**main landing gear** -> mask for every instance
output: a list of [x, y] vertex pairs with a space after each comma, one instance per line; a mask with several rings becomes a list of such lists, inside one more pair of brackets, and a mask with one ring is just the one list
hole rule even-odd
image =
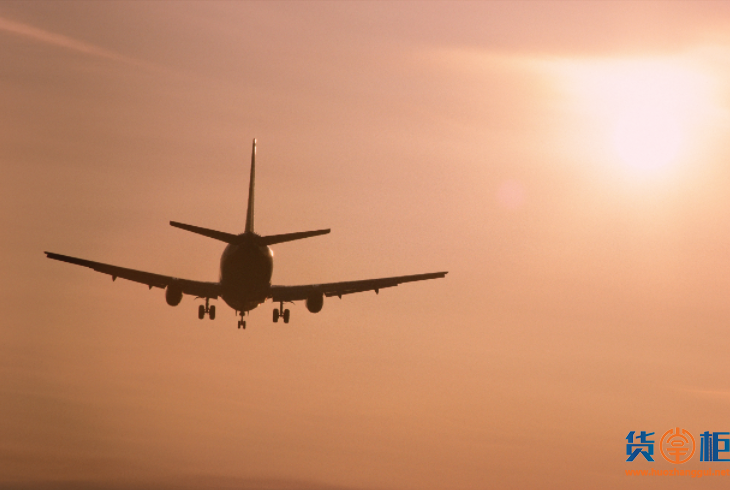
[[290, 315], [290, 311], [283, 308], [283, 301], [282, 301], [279, 308], [273, 310], [273, 323], [277, 323], [280, 317], [282, 317], [285, 323], [289, 323]]
[[198, 317], [202, 320], [207, 313], [211, 320], [215, 320], [216, 310], [215, 305], [209, 305], [209, 298], [205, 298], [205, 305], [199, 305], [198, 312]]

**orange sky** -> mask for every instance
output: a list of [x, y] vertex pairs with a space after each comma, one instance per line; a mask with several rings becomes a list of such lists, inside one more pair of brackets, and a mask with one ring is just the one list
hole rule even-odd
[[[628, 479], [625, 468], [672, 469], [666, 461], [625, 463], [625, 437], [630, 430], [659, 432], [678, 426], [693, 432], [730, 431], [729, 333], [730, 305], [730, 4], [720, 2], [296, 3], [4, 2], [0, 4], [0, 247], [0, 488], [57, 488], [68, 482], [102, 488], [442, 489], [525, 488], [685, 488], [686, 479]], [[192, 279], [216, 280], [222, 243], [169, 227], [170, 219], [235, 233], [243, 230], [250, 142], [258, 138], [256, 231], [271, 234], [332, 227], [332, 235], [275, 246], [274, 283], [301, 284], [448, 270], [448, 278], [326, 301], [319, 315], [295, 304], [291, 324], [271, 324], [271, 303], [254, 310], [245, 333], [237, 329], [234, 312], [221, 304], [216, 321], [198, 321], [192, 297], [171, 309], [157, 290], [45, 259], [44, 250]], [[697, 486], [726, 489], [725, 479], [705, 477]], [[685, 468], [706, 469], [697, 455]]]

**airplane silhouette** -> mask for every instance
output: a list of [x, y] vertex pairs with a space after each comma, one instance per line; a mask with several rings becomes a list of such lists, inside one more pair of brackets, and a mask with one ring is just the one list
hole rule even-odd
[[273, 257], [270, 245], [321, 235], [329, 233], [329, 229], [264, 236], [254, 233], [254, 194], [256, 142], [254, 138], [252, 149], [247, 214], [244, 234], [233, 234], [171, 221], [172, 226], [228, 243], [221, 257], [219, 282], [208, 282], [183, 279], [106, 264], [44, 251], [48, 258], [86, 267], [111, 276], [114, 281], [117, 277], [155, 287], [165, 289], [166, 302], [171, 306], [177, 306], [185, 293], [205, 300], [205, 305], [199, 305], [198, 315], [201, 320], [207, 314], [211, 320], [215, 319], [216, 309], [208, 301], [220, 298], [240, 315], [237, 327], [246, 328], [245, 314], [269, 299], [280, 306], [273, 310], [273, 323], [283, 318], [284, 323], [289, 323], [290, 311], [284, 308], [284, 302], [304, 301], [308, 310], [313, 313], [321, 311], [325, 297], [339, 296], [368, 291], [376, 291], [403, 283], [444, 277], [448, 272], [441, 272], [372, 279], [320, 284], [289, 286], [272, 285]]

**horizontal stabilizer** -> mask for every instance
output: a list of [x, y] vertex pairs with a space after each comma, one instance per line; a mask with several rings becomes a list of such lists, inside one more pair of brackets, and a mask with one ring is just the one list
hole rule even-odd
[[238, 235], [195, 226], [172, 221], [170, 221], [170, 225], [178, 228], [218, 240], [231, 244], [239, 244], [251, 239], [260, 245], [269, 245], [297, 240], [329, 233], [329, 229], [283, 234], [266, 236], [261, 237], [254, 234], [250, 234], [246, 233]]
[[218, 231], [172, 221], [170, 221], [170, 225], [178, 228], [228, 243], [236, 243], [241, 241], [238, 235]]
[[331, 229], [322, 229], [324, 230], [309, 231], [275, 235], [265, 236], [260, 237], [257, 241], [262, 244], [269, 245], [286, 242], [317, 236], [330, 233]]

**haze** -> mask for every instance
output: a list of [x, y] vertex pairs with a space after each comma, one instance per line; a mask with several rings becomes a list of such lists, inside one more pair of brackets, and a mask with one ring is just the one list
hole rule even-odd
[[[626, 478], [625, 437], [630, 430], [730, 431], [730, 384], [726, 376], [730, 346], [730, 137], [730, 4], [720, 2], [286, 3], [1, 2], [0, 7], [0, 278], [0, 486], [8, 488], [315, 488], [414, 489], [686, 487], [686, 480]], [[197, 320], [197, 302], [187, 296], [176, 309], [165, 305], [164, 292], [45, 259], [44, 250], [192, 279], [215, 280], [223, 244], [169, 227], [170, 219], [239, 234], [245, 222], [249, 144], [257, 137], [256, 227], [263, 235], [332, 227], [331, 235], [275, 246], [274, 284], [302, 284], [449, 270], [446, 279], [398, 286], [381, 292], [326, 299], [321, 314], [309, 314], [302, 303], [292, 306], [292, 324], [271, 323], [272, 303], [252, 311], [246, 331], [236, 329], [236, 315], [221, 304], [216, 321]], [[702, 488], [727, 488], [726, 480], [705, 478]], [[706, 468], [696, 457], [686, 468]]]

